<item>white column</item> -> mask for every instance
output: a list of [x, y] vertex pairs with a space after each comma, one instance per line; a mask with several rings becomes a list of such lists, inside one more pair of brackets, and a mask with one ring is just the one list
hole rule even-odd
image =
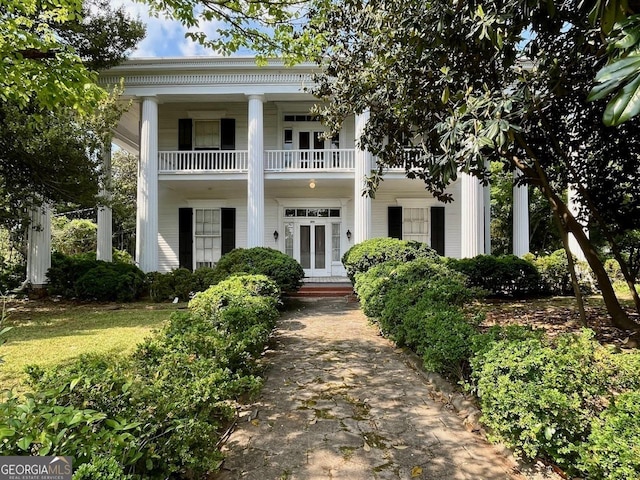
[[248, 190], [247, 209], [247, 248], [264, 246], [265, 238], [264, 213], [264, 143], [263, 110], [264, 97], [260, 95], [250, 95], [248, 105], [248, 169], [247, 186]]
[[490, 191], [491, 187], [489, 183], [485, 186], [483, 186], [483, 202], [484, 212], [483, 216], [484, 220], [484, 253], [490, 256], [491, 252], [491, 195]]
[[[111, 262], [112, 260], [112, 210], [110, 206], [102, 205], [98, 207], [97, 218], [97, 250], [96, 259]], [[111, 144], [105, 145], [102, 155], [104, 174], [103, 187], [101, 193], [101, 197], [108, 201], [111, 197], [110, 193], [111, 177]]]
[[[570, 183], [567, 188], [567, 207], [575, 218], [578, 219], [578, 214], [579, 208], [577, 194], [575, 187]], [[569, 233], [568, 237], [569, 249], [578, 261], [586, 261], [584, 254], [573, 234]], [[588, 229], [584, 228], [583, 229], [586, 235], [589, 236]], [[584, 222], [579, 221], [584, 226]]]
[[372, 221], [371, 206], [371, 198], [367, 195], [362, 195], [366, 188], [366, 178], [371, 172], [373, 162], [371, 153], [358, 147], [360, 139], [364, 132], [367, 123], [370, 117], [370, 112], [367, 111], [355, 116], [355, 137], [356, 141], [355, 160], [354, 210], [354, 229], [353, 240], [355, 244], [371, 238], [371, 225]]
[[528, 189], [527, 185], [517, 185], [516, 180], [524, 174], [519, 170], [515, 170], [513, 176], [514, 176], [513, 197], [512, 207], [513, 215], [513, 233], [512, 237], [513, 243], [513, 254], [520, 257], [529, 252], [529, 220]]
[[140, 155], [138, 173], [137, 196], [136, 252], [136, 261], [139, 267], [145, 272], [157, 271], [158, 261], [158, 109], [157, 100], [152, 97], [143, 97], [142, 102], [140, 145]]
[[31, 211], [28, 235], [27, 270], [27, 279], [31, 284], [33, 289], [42, 289], [48, 282], [46, 274], [51, 265], [51, 210], [50, 206], [45, 204], [40, 207], [36, 207]]
[[477, 178], [465, 173], [461, 173], [461, 258], [471, 258], [484, 253], [485, 237], [484, 214], [484, 191], [483, 187]]

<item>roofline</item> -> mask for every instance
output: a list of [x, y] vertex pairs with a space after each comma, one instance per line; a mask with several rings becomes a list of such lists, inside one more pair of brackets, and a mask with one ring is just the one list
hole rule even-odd
[[145, 72], [180, 70], [180, 71], [191, 70], [197, 70], [213, 68], [222, 69], [231, 69], [235, 70], [242, 69], [251, 70], [274, 69], [313, 70], [319, 68], [318, 64], [311, 62], [304, 62], [291, 66], [287, 65], [282, 59], [267, 59], [265, 65], [259, 65], [257, 57], [253, 56], [231, 57], [209, 57], [202, 56], [198, 57], [165, 57], [143, 58], [129, 58], [119, 65], [110, 69], [102, 71], [101, 74], [114, 74], [133, 71], [140, 72]]

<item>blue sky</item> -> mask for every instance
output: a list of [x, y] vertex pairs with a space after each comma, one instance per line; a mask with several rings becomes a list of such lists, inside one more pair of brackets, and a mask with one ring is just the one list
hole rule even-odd
[[[149, 17], [147, 4], [136, 3], [132, 0], [111, 0], [111, 4], [116, 7], [122, 5], [134, 18], [138, 17], [141, 21], [147, 25], [147, 36], [130, 56], [139, 58], [158, 57], [212, 56], [216, 56], [215, 52], [204, 48], [184, 37], [187, 30], [178, 22], [161, 18]], [[215, 24], [208, 24], [203, 30], [210, 35], [215, 35]]]

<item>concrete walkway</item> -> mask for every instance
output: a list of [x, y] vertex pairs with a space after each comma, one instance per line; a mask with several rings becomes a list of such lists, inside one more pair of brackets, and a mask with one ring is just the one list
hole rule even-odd
[[505, 457], [478, 435], [466, 431], [460, 419], [442, 403], [433, 400], [423, 376], [408, 366], [405, 354], [379, 335], [375, 327], [369, 324], [356, 303], [348, 303], [343, 299], [319, 299], [301, 302], [299, 311], [287, 313], [277, 327], [273, 348], [266, 356], [270, 366], [260, 399], [243, 412], [240, 422], [223, 449], [226, 455], [222, 471], [215, 478], [219, 480], [240, 479], [261, 480], [284, 479], [335, 479], [362, 480], [381, 479], [486, 480], [523, 479], [510, 458]]

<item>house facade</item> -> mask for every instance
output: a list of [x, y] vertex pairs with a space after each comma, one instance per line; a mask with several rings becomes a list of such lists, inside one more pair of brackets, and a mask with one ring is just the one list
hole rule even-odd
[[[364, 195], [365, 178], [376, 164], [371, 154], [356, 145], [368, 118], [367, 112], [347, 119], [338, 135], [328, 139], [323, 124], [308, 112], [317, 100], [308, 92], [316, 66], [308, 63], [288, 68], [278, 60], [259, 67], [254, 58], [134, 59], [101, 74], [100, 81], [104, 87], [124, 81], [124, 98], [132, 102], [113, 135], [115, 144], [139, 156], [137, 209], [136, 261], [142, 270], [166, 272], [181, 267], [192, 269], [214, 265], [223, 254], [234, 248], [261, 246], [277, 249], [299, 260], [309, 278], [346, 276], [340, 257], [354, 244], [369, 238], [390, 236], [427, 242], [443, 256], [470, 257], [490, 251], [488, 188], [464, 173], [449, 187], [455, 201], [444, 205], [427, 193], [421, 180], [406, 179], [404, 169], [388, 170], [374, 199]], [[528, 252], [528, 222], [526, 188], [518, 188], [514, 198], [516, 255]], [[111, 219], [108, 209], [102, 209], [99, 218], [99, 258], [110, 259]]]

